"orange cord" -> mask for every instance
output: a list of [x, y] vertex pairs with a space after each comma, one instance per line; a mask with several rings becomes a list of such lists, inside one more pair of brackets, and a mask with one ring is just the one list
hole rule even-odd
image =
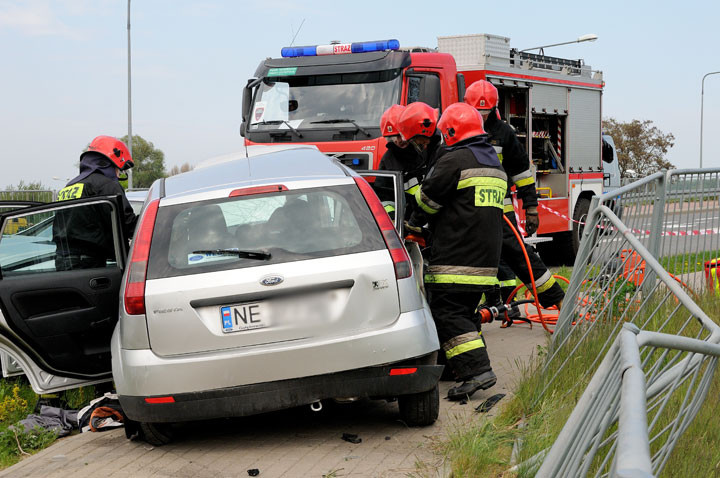
[[549, 329], [543, 317], [540, 305], [538, 301], [538, 297], [533, 274], [528, 254], [527, 253], [524, 242], [512, 222], [503, 214], [503, 218], [510, 227], [521, 246], [523, 251], [527, 266], [530, 277], [530, 281], [532, 285], [533, 293], [536, 307], [538, 312], [539, 320], [543, 327], [547, 332], [552, 334], [554, 332]]
[[[548, 308], [543, 308], [543, 310], [553, 312], [548, 314], [543, 315], [543, 318], [546, 323], [552, 325], [556, 325], [560, 313], [554, 305]], [[529, 304], [525, 304], [525, 313], [526, 319], [531, 322], [529, 324], [532, 328], [532, 322], [541, 322], [539, 313], [531, 313], [529, 310]], [[524, 284], [520, 284], [508, 295], [507, 303], [510, 303], [522, 289], [526, 289], [525, 297], [528, 297], [529, 291]], [[559, 275], [553, 275], [553, 278], [563, 281], [567, 284], [569, 284], [569, 280], [563, 276]]]

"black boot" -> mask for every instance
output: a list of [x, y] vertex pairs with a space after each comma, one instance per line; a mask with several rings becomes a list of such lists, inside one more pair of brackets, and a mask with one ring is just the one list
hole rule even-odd
[[487, 389], [495, 385], [497, 378], [493, 371], [490, 370], [464, 381], [461, 385], [451, 388], [448, 392], [448, 400], [460, 400], [464, 398], [468, 398], [478, 390], [482, 389], [483, 390]]

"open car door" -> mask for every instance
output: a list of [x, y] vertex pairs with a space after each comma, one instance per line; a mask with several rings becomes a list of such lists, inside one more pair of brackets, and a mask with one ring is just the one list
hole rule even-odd
[[[0, 211], [0, 350], [10, 355], [22, 369], [36, 393], [48, 393], [111, 380], [110, 339], [118, 319], [119, 293], [126, 257], [127, 239], [123, 237], [118, 197], [99, 197], [31, 206], [20, 209]], [[76, 237], [110, 237], [102, 248], [107, 251], [101, 261], [68, 261], [69, 251], [76, 257], [83, 258]], [[105, 235], [98, 235], [98, 228], [108, 231]]]
[[424, 293], [424, 283], [423, 279], [424, 273], [424, 264], [420, 247], [416, 241], [405, 240], [404, 229], [405, 210], [406, 206], [402, 172], [381, 170], [356, 170], [356, 172], [365, 178], [378, 196], [388, 214], [393, 221], [400, 237], [404, 239], [404, 243], [410, 257], [415, 272], [415, 276], [421, 291]]
[[[11, 377], [21, 375], [23, 374], [22, 368], [12, 356], [4, 352], [0, 351], [0, 367], [2, 370], [2, 377]], [[42, 202], [10, 200], [2, 200], [0, 203], [0, 213], [3, 213], [19, 209], [43, 204]], [[13, 226], [19, 230], [21, 224], [17, 220]]]

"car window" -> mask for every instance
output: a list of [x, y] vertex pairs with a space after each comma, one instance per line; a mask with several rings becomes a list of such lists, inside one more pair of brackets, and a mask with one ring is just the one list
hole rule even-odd
[[[149, 279], [286, 262], [376, 250], [384, 248], [382, 236], [357, 186], [347, 185], [232, 198], [163, 207], [159, 210], [152, 243], [148, 275]], [[270, 254], [269, 258], [257, 259], [240, 257], [232, 251], [259, 252]]]
[[45, 212], [24, 214], [20, 213], [8, 218], [4, 223], [0, 240], [0, 271], [4, 277], [78, 269], [116, 267], [115, 246], [113, 238], [111, 208], [109, 204], [86, 204]]

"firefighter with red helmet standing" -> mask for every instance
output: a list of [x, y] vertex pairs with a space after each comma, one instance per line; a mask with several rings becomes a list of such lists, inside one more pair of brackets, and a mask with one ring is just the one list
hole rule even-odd
[[[480, 115], [475, 109], [464, 103], [456, 103], [447, 108], [437, 126], [445, 140], [446, 146], [416, 193], [416, 201], [429, 218], [434, 240], [431, 248], [430, 263], [426, 270], [425, 284], [429, 294], [429, 303], [437, 326], [439, 338], [448, 364], [460, 384], [448, 390], [448, 399], [459, 400], [494, 385], [497, 379], [492, 369], [481, 331], [473, 319], [474, 313], [483, 293], [490, 293], [497, 285], [497, 271], [502, 241], [503, 199], [506, 193], [507, 177], [494, 150], [487, 140]], [[401, 115], [399, 126], [404, 139], [411, 140], [420, 136], [429, 137], [435, 129], [436, 115], [408, 115], [408, 109]]]
[[[68, 182], [67, 186], [58, 192], [58, 201], [86, 198], [98, 196], [111, 196], [120, 195], [122, 199], [121, 221], [123, 226], [124, 237], [131, 238], [136, 224], [137, 218], [119, 182], [121, 172], [132, 168], [134, 164], [128, 149], [122, 141], [110, 136], [97, 136], [80, 156], [80, 174]], [[57, 270], [69, 270], [79, 268], [106, 267], [107, 260], [115, 260], [115, 250], [112, 229], [108, 214], [98, 209], [102, 205], [98, 205], [58, 212], [55, 217], [53, 228], [53, 240], [57, 245], [56, 266]]]
[[[399, 131], [398, 127], [400, 116], [405, 113], [406, 121], [410, 118], [419, 118], [432, 117], [436, 118], [439, 112], [423, 102], [415, 102], [406, 107], [401, 105], [393, 105], [381, 116], [381, 133], [388, 139], [387, 150], [381, 160], [378, 169], [403, 172], [403, 188], [406, 194], [406, 207], [404, 213], [404, 221], [408, 220], [417, 208], [415, 194], [431, 165], [435, 157], [441, 138], [434, 125], [423, 134], [416, 135], [412, 138], [405, 139]], [[419, 232], [419, 228], [411, 228], [415, 232]]]
[[[463, 101], [479, 111], [484, 121], [484, 128], [488, 135], [490, 142], [496, 150], [511, 183], [515, 185], [518, 197], [522, 200], [526, 219], [525, 229], [530, 236], [535, 233], [539, 227], [538, 204], [534, 178], [531, 171], [528, 157], [511, 126], [501, 120], [497, 111], [498, 97], [498, 89], [488, 81], [480, 80], [471, 84], [466, 91]], [[503, 221], [503, 238], [502, 259], [499, 278], [504, 302], [515, 287], [515, 274], [531, 291], [530, 276], [522, 249], [510, 227]], [[560, 309], [564, 296], [564, 292], [536, 252], [530, 247], [528, 253], [540, 304], [544, 307], [555, 305]], [[514, 210], [509, 189], [504, 201], [504, 213], [517, 229]]]

